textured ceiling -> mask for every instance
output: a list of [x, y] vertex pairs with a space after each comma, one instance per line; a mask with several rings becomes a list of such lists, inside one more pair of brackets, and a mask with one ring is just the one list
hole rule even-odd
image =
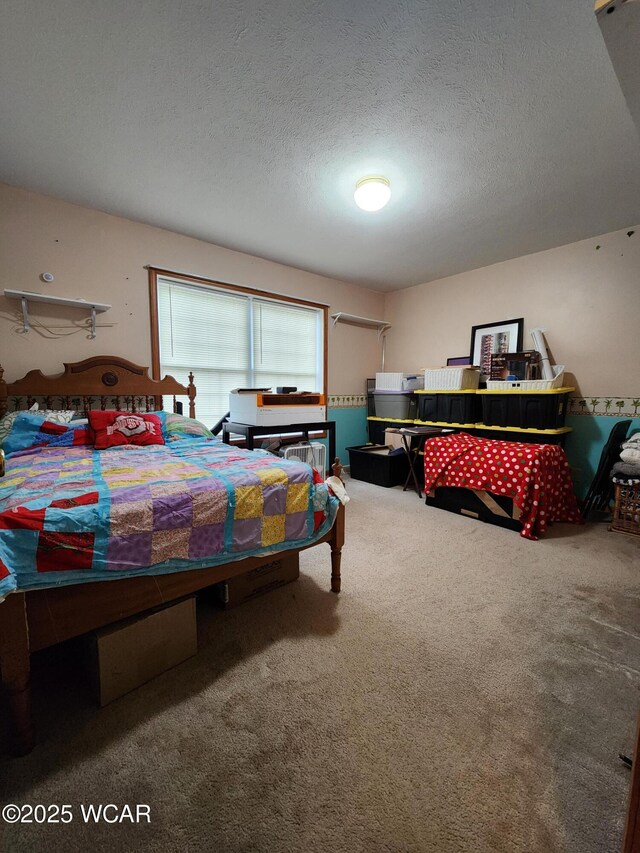
[[[160, 0], [93, 2], [82, 0], [4, 0], [0, 40], [0, 180], [302, 268], [383, 290], [399, 288], [635, 224], [640, 220], [640, 146], [594, 15], [592, 0], [437, 0], [219, 0]], [[392, 200], [382, 212], [367, 215], [356, 208], [352, 196], [356, 178], [371, 172], [385, 174], [392, 182]]]

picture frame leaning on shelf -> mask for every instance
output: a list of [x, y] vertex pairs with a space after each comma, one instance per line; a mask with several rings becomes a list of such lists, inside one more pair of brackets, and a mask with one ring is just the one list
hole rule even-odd
[[470, 356], [472, 364], [480, 367], [480, 381], [485, 382], [490, 375], [491, 363], [491, 355], [497, 353], [519, 352], [522, 348], [524, 321], [523, 317], [510, 320], [500, 321], [473, 326], [471, 332]]

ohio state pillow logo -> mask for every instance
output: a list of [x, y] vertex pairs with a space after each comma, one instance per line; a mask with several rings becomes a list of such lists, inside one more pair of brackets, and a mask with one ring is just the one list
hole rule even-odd
[[129, 437], [143, 434], [147, 432], [152, 435], [156, 435], [156, 429], [154, 424], [137, 415], [129, 414], [131, 415], [121, 415], [116, 418], [112, 424], [107, 426], [106, 431], [107, 435], [113, 435], [116, 431], [127, 437]]

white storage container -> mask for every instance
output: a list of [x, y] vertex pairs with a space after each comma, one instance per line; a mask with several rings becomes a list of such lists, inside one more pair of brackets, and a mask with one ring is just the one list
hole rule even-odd
[[424, 374], [424, 390], [475, 390], [479, 387], [480, 373], [479, 368], [473, 367], [463, 367], [458, 366], [435, 369], [425, 369]]
[[555, 389], [563, 387], [565, 369], [565, 365], [552, 365], [552, 369], [554, 373], [554, 379], [522, 380], [487, 380], [487, 390], [502, 391], [514, 390], [515, 391], [539, 391]]
[[376, 381], [375, 390], [380, 391], [387, 391], [404, 392], [417, 390], [422, 387], [422, 376], [418, 373], [384, 372], [386, 373], [376, 373]]
[[379, 418], [394, 420], [411, 420], [416, 417], [417, 405], [415, 395], [410, 392], [374, 391], [374, 404], [375, 416]]

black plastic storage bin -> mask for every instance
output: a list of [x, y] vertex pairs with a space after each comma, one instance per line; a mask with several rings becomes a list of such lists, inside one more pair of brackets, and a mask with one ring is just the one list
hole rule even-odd
[[529, 393], [514, 391], [510, 392], [481, 394], [482, 404], [482, 422], [488, 426], [501, 426], [520, 427], [526, 429], [554, 429], [564, 426], [569, 395], [568, 391], [560, 393], [548, 392]]
[[426, 504], [448, 511], [474, 518], [512, 530], [521, 531], [522, 525], [518, 518], [514, 518], [515, 511], [512, 499], [502, 495], [489, 494], [465, 488], [455, 487], [438, 487], [426, 496]]
[[416, 394], [418, 401], [418, 417], [421, 421], [456, 424], [474, 424], [480, 419], [482, 404], [479, 398], [475, 392], [449, 392], [443, 393], [429, 392]]
[[440, 395], [432, 392], [427, 393], [420, 393], [416, 394], [418, 402], [418, 419], [424, 421], [438, 421], [438, 399]]
[[475, 424], [480, 418], [482, 405], [476, 393], [438, 394], [438, 415], [437, 420], [441, 422], [463, 424]]
[[385, 445], [385, 431], [389, 428], [400, 428], [414, 426], [414, 420], [404, 420], [392, 419], [388, 420], [370, 416], [367, 420], [368, 434], [368, 439], [371, 444]]
[[388, 487], [404, 484], [409, 472], [409, 461], [406, 452], [390, 452], [386, 446], [374, 445], [357, 446], [347, 447], [350, 466], [350, 476], [354, 479], [362, 480], [379, 486]]
[[532, 394], [525, 394], [519, 395], [520, 409], [520, 419], [519, 426], [524, 428], [553, 429], [564, 426], [569, 396], [569, 392], [559, 394], [552, 393]]
[[520, 422], [520, 395], [516, 393], [496, 393], [494, 394], [481, 394], [482, 418], [482, 423], [488, 426], [513, 426], [518, 427], [522, 425]]

